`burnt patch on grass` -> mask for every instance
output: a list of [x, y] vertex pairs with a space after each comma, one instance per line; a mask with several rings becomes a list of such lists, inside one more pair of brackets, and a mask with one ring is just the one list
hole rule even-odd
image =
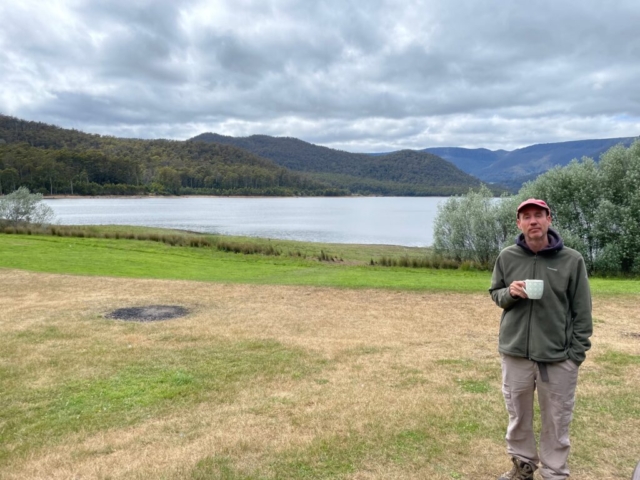
[[151, 305], [140, 307], [129, 307], [117, 309], [105, 315], [105, 318], [139, 322], [150, 322], [166, 320], [183, 317], [189, 313], [189, 310], [185, 307], [173, 305]]

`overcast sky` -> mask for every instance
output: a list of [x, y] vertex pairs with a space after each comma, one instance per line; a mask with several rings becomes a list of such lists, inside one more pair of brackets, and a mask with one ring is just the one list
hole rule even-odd
[[185, 139], [206, 131], [236, 136], [259, 134], [289, 136], [343, 150], [368, 152], [437, 146], [458, 146], [512, 149], [536, 143], [640, 135], [640, 1], [545, 1], [472, 0], [392, 1], [229, 0], [209, 1], [66, 0], [22, 1], [0, 3], [0, 113], [95, 133], [132, 137]]

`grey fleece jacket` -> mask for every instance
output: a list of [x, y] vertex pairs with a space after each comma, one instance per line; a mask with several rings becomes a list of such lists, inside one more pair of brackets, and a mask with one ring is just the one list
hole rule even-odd
[[[527, 358], [537, 362], [555, 362], [571, 359], [578, 364], [583, 362], [591, 345], [590, 338], [592, 334], [591, 297], [584, 259], [579, 252], [564, 246], [558, 233], [549, 228], [549, 246], [536, 254], [527, 247], [522, 233], [518, 237], [515, 245], [506, 248], [499, 254], [494, 267], [490, 292], [495, 303], [503, 309], [499, 334], [499, 351], [504, 354]], [[514, 280], [544, 279], [544, 291], [541, 300], [533, 300], [512, 297], [509, 292], [509, 286]]]

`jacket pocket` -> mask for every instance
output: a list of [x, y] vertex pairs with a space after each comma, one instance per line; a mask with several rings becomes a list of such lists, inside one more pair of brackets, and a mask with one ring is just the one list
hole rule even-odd
[[570, 349], [571, 343], [572, 332], [573, 328], [571, 315], [572, 314], [568, 313], [565, 316], [565, 328], [564, 333], [565, 337], [564, 342], [564, 348], [566, 352]]
[[517, 312], [511, 311], [504, 313], [500, 324], [499, 345], [501, 351], [517, 356], [526, 356], [526, 351], [527, 336], [526, 321], [522, 315]]

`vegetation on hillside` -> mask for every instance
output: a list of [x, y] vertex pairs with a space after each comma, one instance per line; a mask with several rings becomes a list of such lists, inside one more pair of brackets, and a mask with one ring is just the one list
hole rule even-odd
[[[204, 133], [190, 140], [212, 142], [240, 147], [262, 157], [268, 158], [280, 165], [293, 170], [308, 173], [311, 177], [336, 187], [349, 189], [352, 193], [394, 195], [445, 195], [460, 194], [467, 191], [470, 187], [480, 187], [480, 180], [465, 173], [452, 164], [433, 154], [410, 150], [405, 150], [383, 155], [372, 155], [351, 153], [314, 145], [294, 138], [285, 138], [260, 135], [238, 138], [209, 133]], [[494, 191], [502, 191], [499, 187]]]
[[480, 181], [433, 154], [406, 150], [378, 156], [349, 153], [312, 145], [296, 139], [259, 136], [238, 139], [211, 134], [203, 134], [189, 141], [125, 139], [86, 133], [0, 115], [0, 196], [23, 186], [41, 194], [110, 195], [175, 194], [256, 195], [332, 195], [367, 194], [408, 196], [462, 194], [472, 187], [480, 187]]
[[153, 194], [277, 195], [340, 195], [348, 192], [326, 185], [233, 146], [182, 141], [126, 139], [90, 134], [0, 115], [0, 194], [11, 192], [21, 186], [43, 194], [116, 195]]

